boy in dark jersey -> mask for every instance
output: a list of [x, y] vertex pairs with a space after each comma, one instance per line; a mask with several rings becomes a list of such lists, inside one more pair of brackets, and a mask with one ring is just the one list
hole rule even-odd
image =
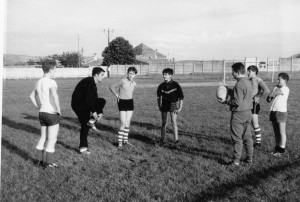
[[[182, 110], [184, 96], [180, 85], [176, 82], [172, 80], [173, 70], [174, 69], [167, 68], [163, 70], [162, 75], [163, 73], [164, 82], [159, 85], [157, 91], [157, 99], [158, 107], [161, 112], [162, 119], [161, 138], [160, 143], [163, 144], [165, 139], [168, 115], [169, 112], [171, 117], [171, 121], [174, 131], [174, 139], [175, 143], [178, 143], [178, 136], [177, 117], [178, 113]], [[179, 100], [179, 108], [177, 104], [177, 103]]]

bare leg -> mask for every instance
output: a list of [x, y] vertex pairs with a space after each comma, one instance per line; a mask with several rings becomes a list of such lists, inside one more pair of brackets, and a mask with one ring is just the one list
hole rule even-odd
[[279, 127], [280, 136], [279, 145], [281, 148], [285, 148], [286, 146], [286, 123], [284, 122], [280, 122], [282, 123], [278, 123]]
[[173, 125], [174, 135], [174, 141], [176, 142], [178, 139], [178, 133], [177, 118], [177, 114], [172, 112], [170, 112], [172, 127]]
[[161, 112], [162, 121], [161, 136], [161, 140], [164, 141], [166, 134], [167, 120], [168, 118], [167, 113], [169, 112]]

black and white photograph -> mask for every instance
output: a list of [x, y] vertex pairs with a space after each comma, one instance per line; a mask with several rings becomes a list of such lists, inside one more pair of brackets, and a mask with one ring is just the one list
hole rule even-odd
[[134, 0], [3, 0], [0, 4], [0, 53], [2, 57], [0, 61], [0, 126], [1, 202], [25, 201], [106, 202], [200, 202], [247, 201], [260, 202], [283, 201], [292, 202], [300, 200], [300, 82], [300, 1], [294, 0], [146, 0], [142, 1]]

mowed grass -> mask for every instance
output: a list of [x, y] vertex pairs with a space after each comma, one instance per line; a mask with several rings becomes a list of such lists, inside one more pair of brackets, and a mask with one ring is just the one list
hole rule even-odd
[[[98, 95], [108, 100], [104, 112], [104, 119], [96, 126], [103, 132], [100, 134], [90, 131], [88, 140], [92, 153], [89, 157], [78, 154], [79, 135], [79, 123], [75, 114], [70, 107], [71, 95], [75, 86], [81, 79], [57, 79], [58, 89], [62, 111], [62, 117], [55, 155], [56, 161], [60, 168], [56, 169], [41, 169], [34, 164], [36, 144], [39, 138], [39, 128], [38, 113], [31, 103], [29, 96], [36, 80], [4, 80], [3, 98], [1, 172], [1, 201], [299, 201], [300, 179], [300, 161], [299, 157], [300, 145], [299, 89], [300, 85], [298, 80], [290, 80], [289, 85], [291, 91], [288, 103], [289, 112], [287, 130], [287, 147], [288, 153], [282, 157], [274, 157], [269, 154], [274, 146], [274, 137], [271, 124], [268, 120], [270, 104], [263, 100], [260, 118], [260, 124], [263, 135], [263, 146], [255, 151], [253, 164], [249, 166], [232, 167], [226, 164], [231, 160], [233, 152], [229, 126], [230, 113], [227, 106], [217, 103], [215, 96], [216, 87], [183, 87], [185, 97], [183, 109], [178, 118], [180, 144], [173, 144], [173, 136], [170, 124], [168, 129], [167, 144], [161, 147], [156, 144], [160, 137], [161, 116], [157, 108], [156, 97], [156, 88], [136, 88], [134, 94], [135, 108], [130, 129], [129, 141], [136, 147], [127, 147], [122, 150], [116, 149], [117, 135], [119, 124], [118, 111], [115, 98], [107, 88], [118, 79], [107, 79], [98, 85]], [[156, 78], [151, 80], [141, 79], [136, 80], [138, 84], [159, 84], [163, 80]], [[272, 89], [275, 83], [267, 82], [268, 86]], [[180, 83], [192, 81], [180, 79]]]

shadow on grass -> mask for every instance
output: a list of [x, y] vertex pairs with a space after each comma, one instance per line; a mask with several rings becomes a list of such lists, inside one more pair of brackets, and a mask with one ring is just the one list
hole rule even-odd
[[9, 151], [18, 155], [25, 160], [29, 160], [33, 162], [34, 163], [35, 163], [35, 159], [31, 157], [29, 153], [26, 152], [26, 151], [19, 148], [15, 145], [13, 144], [9, 141], [2, 137], [2, 146], [3, 146], [9, 150]]
[[198, 155], [206, 159], [210, 160], [214, 160], [220, 164], [225, 165], [226, 165], [229, 163], [224, 160], [224, 153], [219, 153], [215, 151], [211, 151], [206, 149], [198, 148], [199, 147], [186, 146], [186, 145], [181, 143], [177, 144], [171, 143], [166, 143], [162, 146], [171, 150], [175, 150], [189, 154], [196, 155]]
[[234, 180], [224, 183], [223, 183], [216, 187], [212, 187], [196, 195], [196, 196], [191, 197], [190, 196], [188, 201], [212, 201], [225, 199], [223, 198], [226, 197], [230, 198], [231, 194], [238, 188], [249, 187], [249, 186], [258, 187], [258, 186], [261, 182], [266, 180], [267, 178], [276, 176], [276, 173], [281, 172], [286, 169], [296, 169], [300, 167], [300, 160], [297, 160], [293, 162], [287, 162], [283, 164], [277, 165], [259, 170], [257, 170], [241, 177], [239, 180], [234, 179]]
[[[37, 136], [39, 136], [40, 132], [40, 129], [37, 128], [32, 126], [32, 125], [21, 123], [16, 122], [11, 120], [7, 118], [2, 116], [2, 124], [18, 130], [21, 130], [29, 133], [34, 134]], [[58, 144], [66, 148], [77, 152], [78, 150], [78, 149], [71, 146], [59, 140], [57, 140], [57, 144]], [[34, 116], [28, 115], [28, 116], [24, 118], [27, 119], [37, 120], [38, 119]]]

